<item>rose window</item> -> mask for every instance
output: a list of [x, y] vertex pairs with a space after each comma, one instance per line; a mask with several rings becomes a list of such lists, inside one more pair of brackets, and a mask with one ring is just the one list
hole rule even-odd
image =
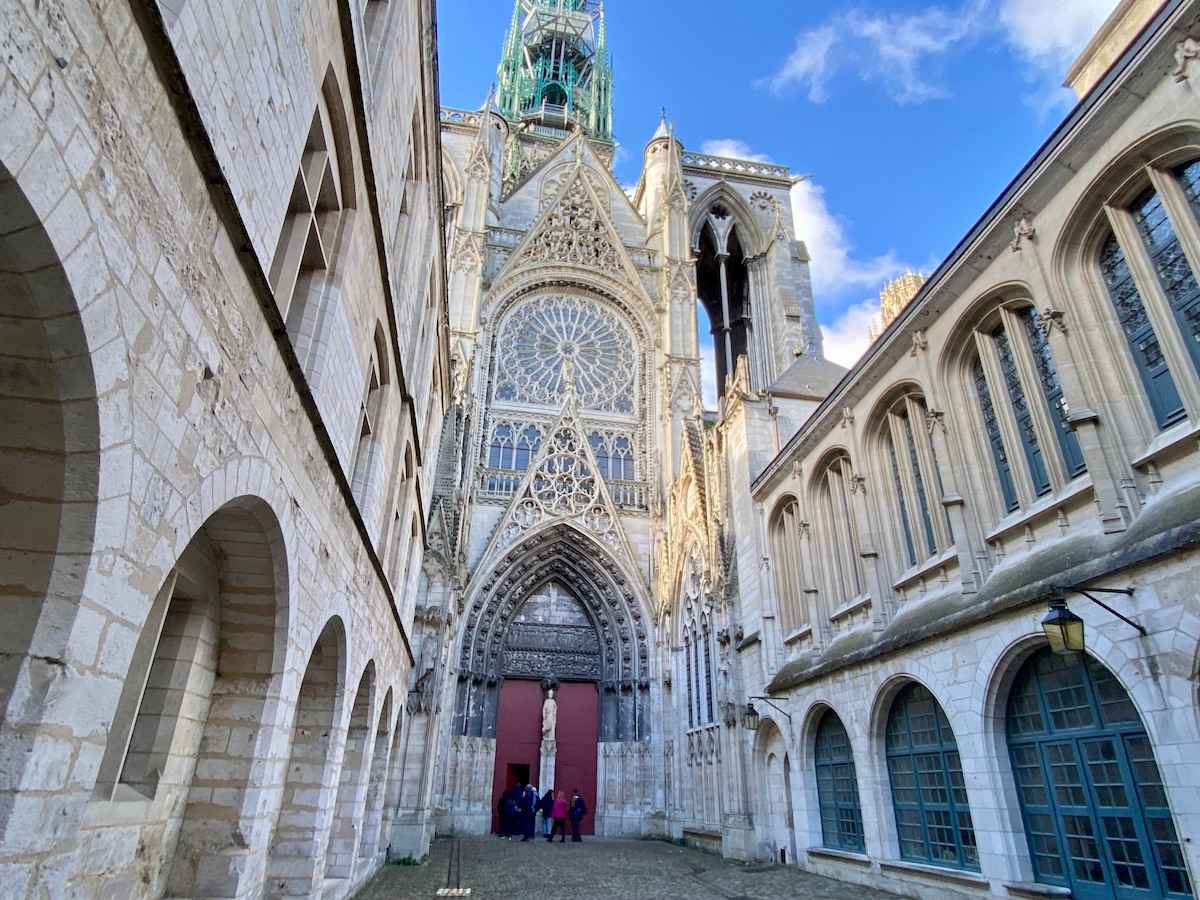
[[634, 388], [638, 362], [633, 339], [617, 314], [593, 302], [574, 296], [553, 295], [530, 298], [506, 318], [498, 337], [496, 400], [556, 406], [562, 403], [567, 378], [571, 377], [583, 408], [626, 414], [634, 413]]

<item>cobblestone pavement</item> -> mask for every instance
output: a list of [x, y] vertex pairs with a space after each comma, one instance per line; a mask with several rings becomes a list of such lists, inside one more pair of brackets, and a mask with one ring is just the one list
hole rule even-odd
[[[473, 838], [462, 841], [463, 887], [472, 887], [472, 900], [769, 900], [800, 898], [815, 900], [896, 900], [896, 896], [802, 872], [792, 867], [742, 864], [723, 860], [717, 856], [656, 841], [585, 839], [584, 844], [547, 844], [542, 840], [526, 844], [495, 839]], [[419, 867], [389, 865], [357, 895], [357, 900], [405, 900], [435, 897], [437, 889], [445, 886], [452, 840], [437, 840], [431, 851], [430, 860]]]

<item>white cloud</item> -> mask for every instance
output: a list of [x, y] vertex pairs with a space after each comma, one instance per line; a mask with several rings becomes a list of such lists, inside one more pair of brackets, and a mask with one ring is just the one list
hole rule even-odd
[[880, 302], [876, 299], [863, 301], [849, 307], [830, 325], [821, 325], [824, 354], [827, 359], [843, 366], [850, 367], [860, 358], [870, 343], [870, 331], [880, 314]]
[[778, 96], [794, 89], [803, 90], [811, 102], [821, 103], [829, 99], [831, 80], [843, 72], [880, 85], [899, 104], [919, 103], [947, 96], [950, 92], [938, 76], [937, 61], [990, 35], [999, 35], [1025, 64], [1025, 77], [1038, 85], [1038, 92], [1056, 104], [1063, 98], [1059, 85], [1069, 66], [1119, 0], [964, 0], [959, 7], [932, 5], [913, 13], [883, 13], [854, 6], [837, 13], [825, 23], [799, 32], [793, 51], [774, 73], [758, 83]]
[[826, 24], [800, 32], [795, 47], [781, 68], [760, 83], [778, 96], [793, 88], [803, 88], [812, 102], [820, 103], [829, 98], [829, 82], [842, 70], [848, 70], [864, 81], [878, 82], [897, 104], [918, 103], [947, 95], [947, 90], [926, 70], [932, 60], [944, 55], [973, 38], [985, 27], [986, 0], [969, 0], [958, 10], [933, 5], [914, 14], [884, 13], [854, 8], [837, 14]]
[[877, 288], [886, 280], [910, 268], [890, 251], [882, 255], [864, 259], [856, 256], [846, 232], [846, 224], [828, 209], [823, 187], [806, 179], [794, 185], [791, 191], [791, 203], [796, 237], [805, 243], [811, 258], [811, 272], [815, 294], [819, 296], [840, 294], [850, 289]]
[[1070, 66], [1115, 7], [1118, 0], [1003, 0], [999, 15], [1008, 43], [1026, 64], [1028, 77], [1038, 86], [1030, 99], [1043, 113], [1074, 103], [1074, 95], [1060, 85]]
[[739, 139], [727, 138], [707, 140], [701, 144], [700, 153], [708, 155], [727, 157], [753, 162], [768, 163], [773, 162], [767, 155], [754, 152], [747, 143]]

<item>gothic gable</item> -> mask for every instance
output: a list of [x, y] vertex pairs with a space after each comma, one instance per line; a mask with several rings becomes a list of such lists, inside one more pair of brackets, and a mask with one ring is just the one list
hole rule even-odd
[[641, 285], [638, 274], [613, 224], [609, 206], [599, 197], [592, 183], [597, 177], [596, 171], [577, 158], [567, 173], [561, 174], [557, 193], [542, 212], [495, 280], [498, 284], [515, 271], [535, 265], [555, 264], [579, 267], [593, 273], [601, 273], [630, 285]]
[[477, 571], [485, 571], [492, 560], [532, 531], [553, 523], [569, 523], [610, 549], [632, 573], [638, 570], [631, 545], [621, 526], [618, 512], [595, 460], [578, 409], [573, 384], [568, 387], [568, 395], [563, 412], [541, 445], [491, 538]]

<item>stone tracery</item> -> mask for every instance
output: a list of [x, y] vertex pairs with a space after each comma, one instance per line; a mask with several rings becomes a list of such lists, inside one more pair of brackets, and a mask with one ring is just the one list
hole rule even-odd
[[[648, 736], [649, 664], [647, 629], [635, 584], [609, 554], [570, 525], [562, 524], [525, 539], [511, 550], [475, 589], [475, 597], [466, 615], [458, 665], [458, 693], [454, 729], [457, 734], [493, 736], [500, 683], [510, 675], [596, 679], [601, 685], [601, 740], [640, 740]], [[536, 634], [537, 627], [519, 620], [529, 600], [551, 583], [565, 586], [591, 625], [591, 635], [573, 623], [569, 632]], [[568, 670], [556, 663], [569, 660]], [[554, 652], [562, 642], [564, 653]]]
[[564, 363], [573, 365], [576, 388], [583, 408], [629, 415], [634, 412], [634, 391], [638, 368], [632, 335], [616, 314], [597, 303], [575, 295], [551, 294], [536, 296], [524, 301], [507, 316], [498, 333], [496, 400], [546, 405], [560, 405], [565, 388]]

